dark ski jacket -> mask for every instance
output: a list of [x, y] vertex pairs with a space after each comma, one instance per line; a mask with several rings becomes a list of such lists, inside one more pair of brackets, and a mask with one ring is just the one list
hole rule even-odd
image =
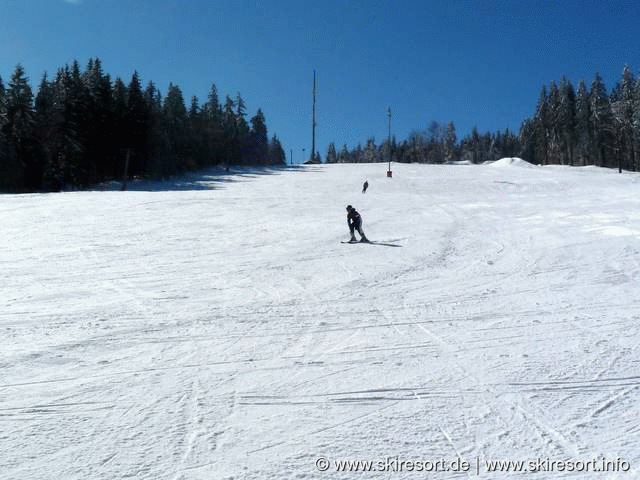
[[356, 210], [357, 209], [353, 208], [348, 212], [347, 217], [347, 222], [350, 229], [359, 229], [362, 223], [362, 219], [360, 215]]

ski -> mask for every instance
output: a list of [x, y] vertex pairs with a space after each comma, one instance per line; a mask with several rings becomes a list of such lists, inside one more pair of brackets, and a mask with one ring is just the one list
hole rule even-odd
[[373, 241], [368, 241], [364, 242], [358, 241], [341, 241], [341, 243], [346, 244], [364, 244], [377, 245], [393, 247], [402, 247], [402, 245], [397, 245], [399, 244], [381, 242]]

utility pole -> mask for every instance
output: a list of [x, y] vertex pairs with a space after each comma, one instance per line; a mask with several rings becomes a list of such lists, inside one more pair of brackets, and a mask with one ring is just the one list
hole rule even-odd
[[391, 165], [391, 154], [392, 156], [391, 147], [391, 110], [389, 105], [387, 115], [388, 113], [388, 162], [389, 160], [388, 166], [387, 177], [391, 178], [392, 176]]
[[315, 160], [315, 139], [316, 117], [315, 118], [316, 110], [316, 73], [314, 68], [313, 75], [313, 99], [312, 122], [312, 148], [311, 161], [314, 162]]

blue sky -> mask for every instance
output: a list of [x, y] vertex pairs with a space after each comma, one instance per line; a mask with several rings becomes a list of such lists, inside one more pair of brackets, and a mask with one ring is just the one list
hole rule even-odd
[[297, 163], [311, 151], [312, 70], [317, 72], [317, 148], [324, 158], [329, 143], [353, 147], [373, 136], [379, 144], [387, 137], [387, 106], [392, 107], [392, 133], [401, 141], [413, 130], [425, 130], [431, 121], [454, 122], [460, 139], [476, 125], [480, 132], [510, 129], [517, 132], [523, 120], [532, 115], [541, 87], [565, 75], [576, 85], [583, 77], [589, 84], [598, 70], [611, 90], [627, 63], [636, 75], [640, 70], [640, 2], [633, 0], [592, 1], [402, 0], [319, 1], [291, 0], [0, 0], [0, 75], [6, 83], [18, 62], [24, 66], [35, 90], [45, 70], [52, 76], [56, 69], [77, 59], [84, 68], [89, 58], [101, 58], [105, 72], [128, 82], [136, 69], [144, 84], [153, 80], [164, 95], [170, 81], [181, 87], [187, 103], [194, 94], [204, 103], [212, 83], [216, 83], [221, 99], [241, 93], [251, 117], [259, 107], [265, 114], [270, 136], [276, 134]]

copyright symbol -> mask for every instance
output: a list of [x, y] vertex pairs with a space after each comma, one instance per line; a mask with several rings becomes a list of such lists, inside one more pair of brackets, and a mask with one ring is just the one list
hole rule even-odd
[[316, 461], [315, 463], [316, 467], [319, 471], [327, 471], [330, 467], [330, 462], [327, 458], [323, 457], [319, 457]]

